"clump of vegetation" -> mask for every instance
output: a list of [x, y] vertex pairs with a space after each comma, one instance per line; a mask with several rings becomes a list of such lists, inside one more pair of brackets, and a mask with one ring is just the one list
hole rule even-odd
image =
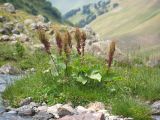
[[25, 53], [25, 49], [23, 45], [18, 41], [17, 42], [15, 46], [16, 46], [16, 51], [19, 57], [23, 57], [24, 53]]

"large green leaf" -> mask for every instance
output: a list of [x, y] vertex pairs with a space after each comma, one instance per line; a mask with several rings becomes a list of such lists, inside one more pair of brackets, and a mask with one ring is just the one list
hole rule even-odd
[[87, 79], [85, 79], [81, 76], [79, 76], [78, 78], [77, 76], [77, 81], [82, 83], [84, 86], [87, 82]]
[[90, 79], [97, 80], [100, 82], [101, 82], [102, 78], [101, 74], [99, 72], [95, 71], [93, 71], [89, 77]]

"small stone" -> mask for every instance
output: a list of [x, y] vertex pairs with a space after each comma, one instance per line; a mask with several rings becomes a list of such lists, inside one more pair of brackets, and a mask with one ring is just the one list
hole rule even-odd
[[9, 74], [13, 75], [18, 74], [20, 73], [20, 69], [19, 71], [16, 67], [9, 65], [11, 64], [6, 64], [1, 67], [0, 68], [0, 73], [3, 74]]
[[90, 103], [88, 106], [88, 110], [94, 111], [105, 110], [105, 105], [103, 103], [99, 102], [94, 102], [96, 103]]
[[12, 30], [13, 35], [14, 34], [18, 34], [19, 36], [20, 32], [16, 29]]
[[39, 16], [36, 16], [36, 20], [39, 22], [45, 22], [45, 18], [41, 15], [37, 15]]
[[16, 29], [20, 31], [23, 31], [24, 29], [24, 25], [20, 23], [17, 23], [16, 25]]
[[33, 98], [29, 97], [24, 99], [20, 102], [19, 106], [29, 105], [32, 101], [32, 99]]

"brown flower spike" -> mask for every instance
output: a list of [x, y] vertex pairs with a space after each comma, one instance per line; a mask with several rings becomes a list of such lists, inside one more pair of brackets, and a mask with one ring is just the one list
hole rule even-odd
[[115, 51], [116, 44], [115, 41], [111, 41], [111, 43], [109, 47], [108, 61], [108, 70], [110, 68], [113, 61], [113, 58]]
[[39, 27], [38, 30], [39, 39], [44, 46], [47, 53], [50, 54], [51, 54], [50, 49], [51, 46], [49, 41], [47, 37], [46, 36], [45, 31], [43, 29]]

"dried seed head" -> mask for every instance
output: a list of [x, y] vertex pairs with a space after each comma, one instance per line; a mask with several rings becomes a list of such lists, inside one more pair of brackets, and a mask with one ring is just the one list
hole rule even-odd
[[77, 44], [77, 51], [80, 56], [81, 54], [81, 33], [78, 27], [75, 32], [75, 37]]
[[58, 49], [60, 56], [62, 53], [63, 43], [60, 32], [57, 32], [56, 35], [56, 41]]
[[82, 53], [83, 57], [84, 55], [85, 43], [87, 38], [86, 33], [83, 31], [82, 30], [81, 37], [81, 41]]
[[49, 41], [44, 30], [40, 27], [39, 27], [37, 31], [38, 31], [39, 39], [44, 46], [47, 53], [50, 54], [51, 54], [50, 49], [51, 46]]
[[113, 57], [115, 52], [116, 45], [115, 41], [111, 41], [111, 43], [109, 47], [109, 50], [108, 59], [109, 57], [108, 62], [108, 68], [110, 68], [113, 61]]
[[67, 34], [68, 44], [69, 46], [72, 50], [72, 39], [71, 35], [67, 30]]

